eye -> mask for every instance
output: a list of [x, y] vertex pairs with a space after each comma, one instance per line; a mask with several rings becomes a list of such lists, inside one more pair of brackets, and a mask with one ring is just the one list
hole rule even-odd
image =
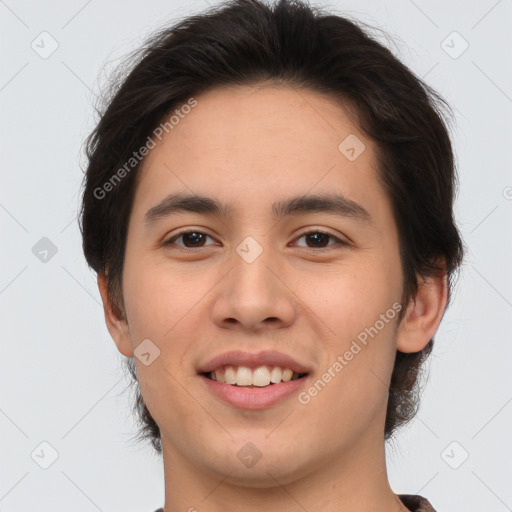
[[[316, 230], [301, 233], [301, 235], [295, 240], [306, 239], [306, 245], [309, 241], [313, 246], [303, 245], [301, 246], [311, 249], [325, 250], [337, 245], [338, 244], [345, 245], [349, 245], [348, 243], [329, 233]], [[173, 245], [187, 249], [191, 249], [205, 247], [205, 242], [207, 238], [213, 239], [212, 237], [200, 231], [192, 230], [194, 231], [185, 231], [175, 235], [164, 243], [165, 246]], [[184, 243], [182, 244], [177, 244], [176, 241], [181, 239]], [[329, 243], [329, 241], [333, 241], [335, 243]]]
[[[192, 248], [204, 246], [204, 242], [206, 238], [213, 238], [206, 234], [202, 232], [193, 230], [195, 231], [188, 231], [182, 232], [174, 236], [165, 242], [164, 245], [178, 245], [178, 247]], [[183, 245], [174, 243], [175, 241], [181, 239], [185, 242]]]
[[348, 243], [338, 238], [331, 234], [322, 231], [318, 231], [314, 230], [303, 233], [296, 239], [299, 240], [303, 238], [313, 243], [313, 247], [305, 246], [308, 248], [318, 249], [322, 250], [337, 244], [336, 243], [328, 244], [328, 238], [340, 244], [344, 245], [348, 245]]

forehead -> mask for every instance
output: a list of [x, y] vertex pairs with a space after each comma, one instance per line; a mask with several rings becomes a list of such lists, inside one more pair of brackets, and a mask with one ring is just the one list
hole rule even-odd
[[338, 191], [358, 202], [372, 200], [371, 193], [379, 193], [376, 177], [376, 161], [373, 143], [360, 129], [350, 108], [334, 98], [306, 89], [287, 86], [262, 85], [213, 89], [195, 97], [197, 105], [181, 116], [145, 158], [140, 173], [136, 200], [142, 198], [146, 204], [160, 200], [171, 191], [217, 196], [224, 202], [249, 209], [247, 192], [255, 208], [268, 197], [269, 203], [297, 194], [334, 192]]
[[[349, 135], [356, 135], [361, 139], [365, 137], [360, 130], [351, 106], [332, 97], [307, 89], [291, 86], [261, 85], [254, 86], [223, 87], [210, 90], [196, 98], [197, 106], [180, 120], [173, 116], [178, 123], [172, 127], [161, 145], [178, 138], [187, 145], [199, 144], [210, 150], [208, 157], [225, 154], [233, 158], [238, 157], [248, 159], [253, 156], [260, 158], [272, 154], [293, 159], [304, 159], [317, 158], [320, 151], [338, 157], [340, 140]], [[194, 157], [201, 158], [201, 153], [194, 153]]]

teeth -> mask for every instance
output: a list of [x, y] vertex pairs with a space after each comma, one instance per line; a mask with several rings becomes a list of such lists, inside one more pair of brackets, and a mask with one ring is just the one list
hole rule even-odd
[[279, 383], [281, 380], [282, 376], [282, 372], [281, 368], [277, 367], [274, 367], [272, 370], [270, 377], [271, 382], [274, 383]]
[[276, 384], [282, 381], [286, 382], [299, 378], [299, 374], [288, 368], [272, 367], [264, 365], [258, 367], [253, 370], [247, 367], [243, 366], [236, 367], [229, 365], [211, 372], [211, 378], [221, 383], [231, 384], [230, 385], [264, 387], [270, 385], [271, 383]]
[[215, 375], [217, 381], [221, 383], [227, 382], [225, 380], [225, 378], [228, 376], [224, 374], [219, 370], [215, 370], [217, 371], [211, 373]]
[[232, 385], [236, 384], [237, 380], [237, 376], [235, 371], [233, 367], [230, 366], [226, 368], [224, 376], [225, 378], [224, 382], [228, 384]]
[[249, 368], [241, 366], [238, 369], [236, 376], [236, 384], [240, 386], [248, 386], [253, 384], [253, 381], [252, 372]]
[[252, 378], [252, 384], [259, 387], [263, 387], [270, 384], [270, 374], [269, 369], [265, 366], [260, 366], [253, 371]]
[[282, 380], [286, 382], [291, 380], [293, 375], [293, 371], [289, 369], [284, 369], [283, 372], [282, 376]]

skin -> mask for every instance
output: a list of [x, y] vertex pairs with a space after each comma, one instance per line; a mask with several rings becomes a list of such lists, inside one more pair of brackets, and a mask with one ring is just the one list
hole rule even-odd
[[[293, 394], [269, 409], [253, 411], [237, 409], [210, 394], [196, 368], [214, 356], [229, 350], [279, 350], [312, 367], [309, 387], [349, 348], [354, 339], [401, 299], [403, 283], [397, 231], [389, 199], [377, 179], [377, 162], [374, 143], [362, 133], [350, 111], [333, 99], [305, 89], [266, 85], [212, 90], [197, 97], [198, 105], [152, 150], [143, 162], [129, 223], [123, 275], [123, 297], [126, 319], [116, 317], [108, 297], [106, 276], [98, 275], [107, 326], [120, 352], [130, 358], [141, 340], [150, 339], [161, 353], [148, 367], [135, 358], [142, 396], [161, 431], [165, 474], [165, 511], [201, 510], [290, 511], [358, 511], [406, 510], [389, 486], [385, 463], [384, 432], [387, 394], [396, 350], [413, 353], [422, 349], [435, 334], [448, 301], [446, 276], [424, 280], [399, 327], [392, 320], [305, 406]], [[322, 212], [287, 217], [277, 222], [271, 215], [271, 202], [309, 193], [339, 192], [363, 206], [371, 215], [372, 225]], [[211, 196], [234, 206], [234, 213], [227, 218], [187, 212], [163, 218], [149, 226], [144, 223], [144, 214], [173, 191]], [[348, 134], [355, 134], [367, 147], [355, 161], [349, 161], [337, 148]], [[263, 253], [249, 265], [235, 250], [250, 235], [262, 246]], [[236, 454], [249, 441], [263, 454], [260, 460], [248, 469]], [[174, 234], [186, 230], [209, 234], [197, 247], [185, 236], [174, 240], [174, 245], [164, 245]], [[325, 243], [301, 235], [310, 232], [333, 235]]]

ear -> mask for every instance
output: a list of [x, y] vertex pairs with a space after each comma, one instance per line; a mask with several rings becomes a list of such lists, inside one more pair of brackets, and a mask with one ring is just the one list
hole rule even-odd
[[108, 278], [104, 273], [98, 272], [97, 281], [103, 304], [105, 319], [108, 330], [120, 352], [127, 357], [133, 357], [133, 350], [127, 321], [119, 317], [108, 293]]
[[426, 279], [418, 277], [418, 290], [416, 295], [408, 305], [407, 310], [398, 330], [397, 339], [397, 350], [406, 353], [418, 352], [422, 350], [432, 338], [437, 330], [446, 309], [448, 297], [448, 290], [447, 275], [445, 271], [441, 275], [433, 276]]

